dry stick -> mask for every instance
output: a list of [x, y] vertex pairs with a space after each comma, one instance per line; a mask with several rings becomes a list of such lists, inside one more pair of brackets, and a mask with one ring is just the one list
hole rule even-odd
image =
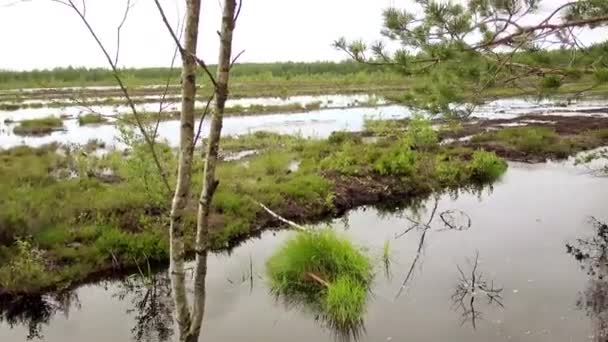
[[117, 82], [131, 109], [136, 120], [136, 123], [146, 143], [149, 147], [151, 151], [153, 159], [158, 169], [165, 187], [168, 193], [172, 193], [172, 190], [165, 172], [161, 164], [157, 154], [154, 142], [150, 138], [145, 128], [133, 101], [127, 89], [120, 76], [117, 68], [105, 47], [97, 35], [84, 15], [84, 13], [79, 10], [72, 0], [68, 0], [67, 3], [61, 0], [51, 0], [65, 5], [71, 8], [75, 11], [87, 28], [89, 32], [99, 46], [111, 67], [113, 72], [113, 76]]
[[315, 281], [327, 288], [331, 287], [330, 286], [330, 284], [325, 280], [318, 276], [312, 272], [307, 272], [306, 275]]
[[284, 223], [296, 229], [303, 231], [309, 231], [305, 227], [298, 224], [279, 215], [267, 207], [263, 204], [254, 200], [251, 200], [258, 205], [268, 213], [275, 218]]

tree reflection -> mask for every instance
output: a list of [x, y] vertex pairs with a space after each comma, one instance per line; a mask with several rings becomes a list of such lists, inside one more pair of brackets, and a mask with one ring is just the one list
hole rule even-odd
[[479, 269], [479, 254], [477, 251], [474, 261], [470, 263], [471, 273], [465, 272], [457, 265], [460, 277], [452, 297], [453, 306], [462, 312], [462, 317], [461, 326], [467, 322], [471, 322], [473, 329], [476, 329], [477, 321], [482, 319], [483, 313], [476, 308], [476, 298], [481, 297], [487, 299], [489, 305], [495, 305], [504, 308], [501, 294], [503, 289], [494, 287], [494, 281], [489, 281], [484, 278], [483, 274]]
[[365, 333], [365, 329], [364, 320], [362, 319], [352, 324], [345, 326], [336, 322], [329, 316], [325, 314], [323, 309], [318, 305], [318, 301], [314, 298], [295, 294], [290, 295], [274, 293], [276, 300], [282, 304], [283, 304], [286, 310], [297, 310], [308, 314], [314, 317], [315, 320], [320, 327], [329, 331], [337, 342], [359, 341]]
[[600, 342], [604, 342], [608, 340], [608, 225], [593, 218], [591, 222], [595, 230], [594, 235], [588, 238], [583, 238], [579, 239], [573, 244], [566, 244], [567, 253], [572, 255], [580, 264], [582, 269], [586, 271], [590, 278], [588, 286], [577, 303], [578, 308], [585, 311], [592, 320], [594, 332], [594, 340]]
[[135, 321], [135, 325], [131, 330], [134, 340], [139, 342], [144, 341], [148, 342], [155, 341], [161, 342], [169, 340], [173, 334], [172, 307], [170, 280], [166, 272], [159, 273], [151, 273], [147, 275], [140, 274], [131, 276], [120, 282], [119, 287], [119, 291], [114, 296], [122, 300], [128, 298], [133, 306], [127, 310], [128, 315], [133, 315]]
[[434, 196], [433, 205], [427, 220], [421, 222], [419, 212], [422, 207], [413, 207], [414, 216], [404, 216], [410, 222], [410, 226], [400, 233], [395, 235], [395, 240], [402, 237], [414, 230], [421, 231], [415, 256], [403, 281], [396, 295], [396, 299], [400, 296], [413, 277], [414, 271], [422, 255], [426, 240], [427, 234], [432, 228], [434, 222], [438, 216], [442, 226], [438, 231], [454, 230], [459, 231], [463, 231], [469, 229], [472, 224], [471, 218], [464, 211], [452, 209], [438, 212], [439, 200], [439, 196]]
[[50, 295], [43, 295], [23, 296], [0, 299], [0, 322], [6, 322], [12, 328], [18, 325], [23, 325], [28, 329], [27, 340], [37, 339], [44, 339], [43, 326], [49, 324], [52, 317], [58, 314], [62, 314], [67, 318], [72, 307], [80, 308], [80, 304], [77, 295], [73, 292], [63, 292]]

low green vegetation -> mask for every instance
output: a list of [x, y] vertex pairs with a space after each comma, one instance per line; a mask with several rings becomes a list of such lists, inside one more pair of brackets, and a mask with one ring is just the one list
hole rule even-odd
[[23, 120], [19, 122], [17, 126], [14, 127], [13, 132], [19, 135], [42, 135], [51, 133], [51, 132], [63, 129], [63, 122], [61, 118], [50, 116], [42, 118]]
[[529, 156], [542, 160], [549, 158], [554, 158], [559, 159], [564, 158], [586, 149], [596, 147], [606, 143], [608, 140], [603, 134], [604, 130], [594, 130], [578, 133], [580, 134], [557, 134], [555, 129], [547, 127], [528, 126], [526, 127], [509, 127], [481, 133], [474, 135], [470, 141], [470, 145], [477, 146], [486, 149], [491, 149], [499, 151], [505, 156], [514, 155]]
[[88, 114], [80, 115], [78, 118], [78, 122], [80, 126], [96, 124], [101, 124], [105, 123], [109, 120], [100, 114], [90, 113]]
[[267, 270], [271, 283], [271, 287], [277, 294], [286, 296], [288, 300], [301, 301], [316, 308], [330, 321], [332, 326], [345, 330], [360, 323], [365, 310], [365, 303], [367, 299], [369, 287], [373, 276], [371, 262], [367, 257], [348, 240], [339, 236], [334, 230], [320, 230], [322, 231], [299, 232], [274, 253], [267, 262]]
[[[35, 286], [21, 286], [0, 273], [0, 292], [28, 292], [64, 286], [84, 280], [91, 274], [132, 267], [147, 262], [165, 262], [169, 253], [166, 229], [169, 201], [160, 177], [145, 145], [135, 144], [127, 155], [122, 151], [110, 150], [102, 155], [86, 153], [88, 146], [76, 147], [50, 145], [38, 148], [18, 147], [0, 152], [0, 250], [0, 264], [11, 264], [19, 253], [19, 241], [26, 240], [44, 255], [44, 267], [49, 276], [37, 280]], [[359, 205], [375, 203], [381, 198], [403, 200], [448, 188], [455, 188], [497, 180], [505, 170], [505, 163], [491, 153], [479, 152], [469, 148], [439, 145], [429, 123], [421, 120], [397, 137], [380, 137], [374, 142], [363, 143], [358, 135], [347, 133], [336, 133], [324, 141], [264, 132], [224, 139], [222, 147], [225, 152], [256, 148], [258, 153], [238, 160], [224, 161], [218, 165], [217, 173], [222, 182], [216, 192], [210, 221], [211, 243], [212, 248], [224, 248], [255, 231], [278, 223], [255, 203], [261, 202], [283, 217], [301, 222], [323, 218]], [[168, 146], [158, 143], [157, 148], [160, 163], [168, 170], [174, 170], [177, 164], [173, 150]], [[187, 227], [195, 227], [197, 198], [195, 192], [185, 218]], [[194, 170], [202, 170], [202, 160], [196, 158]], [[193, 189], [200, 188], [200, 177], [194, 177]], [[174, 182], [174, 173], [170, 172], [170, 183]], [[186, 249], [191, 252], [193, 247], [187, 244]], [[184, 241], [195, 241], [190, 237]]]

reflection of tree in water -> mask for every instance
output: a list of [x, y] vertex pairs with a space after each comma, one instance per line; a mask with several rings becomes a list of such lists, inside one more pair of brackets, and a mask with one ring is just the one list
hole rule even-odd
[[160, 342], [169, 340], [173, 333], [172, 306], [170, 280], [166, 272], [158, 273], [151, 273], [150, 271], [148, 275], [135, 275], [128, 277], [119, 284], [119, 291], [115, 296], [121, 300], [129, 299], [132, 305], [127, 311], [128, 314], [134, 315], [135, 325], [132, 329], [133, 337], [135, 341], [155, 341]]
[[63, 292], [50, 295], [25, 296], [0, 300], [0, 322], [5, 322], [12, 328], [17, 325], [22, 325], [27, 327], [28, 331], [27, 339], [43, 339], [43, 325], [48, 325], [53, 316], [60, 313], [67, 317], [72, 306], [80, 309], [80, 304], [75, 293], [71, 292]]
[[413, 277], [414, 270], [420, 259], [422, 254], [426, 239], [427, 233], [432, 230], [432, 224], [438, 217], [441, 222], [442, 228], [435, 230], [440, 231], [450, 230], [461, 231], [469, 229], [472, 224], [471, 218], [464, 211], [452, 209], [443, 211], [438, 213], [439, 200], [439, 196], [435, 196], [433, 206], [428, 219], [424, 221], [420, 220], [419, 210], [424, 207], [413, 207], [415, 217], [405, 216], [406, 219], [411, 223], [409, 227], [402, 232], [396, 235], [395, 239], [401, 238], [413, 230], [421, 231], [416, 254], [411, 264], [404, 280], [396, 296], [399, 297]]
[[473, 329], [476, 329], [476, 325], [478, 320], [482, 319], [482, 312], [476, 308], [476, 298], [481, 297], [488, 300], [488, 305], [496, 305], [503, 308], [501, 293], [503, 288], [496, 288], [493, 281], [487, 281], [484, 277], [482, 272], [478, 269], [479, 263], [479, 253], [477, 253], [473, 262], [469, 262], [471, 265], [471, 273], [465, 273], [458, 265], [457, 267], [460, 274], [460, 278], [452, 297], [452, 301], [455, 308], [461, 310], [462, 314], [462, 319], [461, 326], [467, 322], [471, 322]]
[[567, 252], [573, 256], [581, 264], [581, 268], [587, 272], [590, 278], [589, 285], [580, 298], [577, 303], [578, 308], [586, 311], [588, 316], [592, 318], [595, 341], [599, 341], [603, 342], [608, 341], [608, 225], [593, 218], [591, 221], [595, 229], [595, 235], [589, 238], [579, 239], [573, 244], [566, 244]]
[[315, 320], [321, 327], [330, 331], [336, 341], [341, 342], [358, 341], [365, 333], [365, 328], [363, 319], [353, 324], [346, 326], [337, 323], [324, 313], [324, 310], [318, 305], [319, 301], [314, 298], [303, 295], [293, 295], [275, 294], [275, 298], [284, 305], [286, 310], [295, 310], [309, 314], [314, 317]]

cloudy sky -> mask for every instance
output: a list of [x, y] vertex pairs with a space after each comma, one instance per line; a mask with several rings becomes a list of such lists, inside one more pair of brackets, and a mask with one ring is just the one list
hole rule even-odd
[[[382, 9], [390, 5], [411, 7], [410, 0], [243, 0], [243, 8], [235, 34], [235, 51], [245, 50], [241, 62], [341, 60], [345, 55], [332, 49], [330, 45], [333, 40], [341, 36], [372, 41], [380, 37], [381, 17]], [[28, 0], [11, 5], [17, 0], [0, 0], [0, 44], [3, 48], [0, 54], [0, 69], [20, 70], [50, 68], [60, 66], [108, 66], [97, 47], [74, 12], [68, 8], [50, 0]], [[140, 67], [169, 65], [173, 49], [171, 39], [162, 23], [152, 0], [133, 0], [135, 4], [123, 29], [120, 59], [120, 65]], [[87, 0], [87, 17], [109, 50], [115, 51], [116, 29], [121, 20], [126, 0]], [[220, 15], [219, 0], [203, 0], [203, 9], [201, 23], [202, 36], [199, 40], [199, 53], [210, 63], [215, 63], [218, 44], [216, 31], [219, 27]], [[162, 3], [175, 26], [183, 13], [183, 0], [161, 0]], [[567, 0], [545, 0], [546, 7], [554, 8]]]

